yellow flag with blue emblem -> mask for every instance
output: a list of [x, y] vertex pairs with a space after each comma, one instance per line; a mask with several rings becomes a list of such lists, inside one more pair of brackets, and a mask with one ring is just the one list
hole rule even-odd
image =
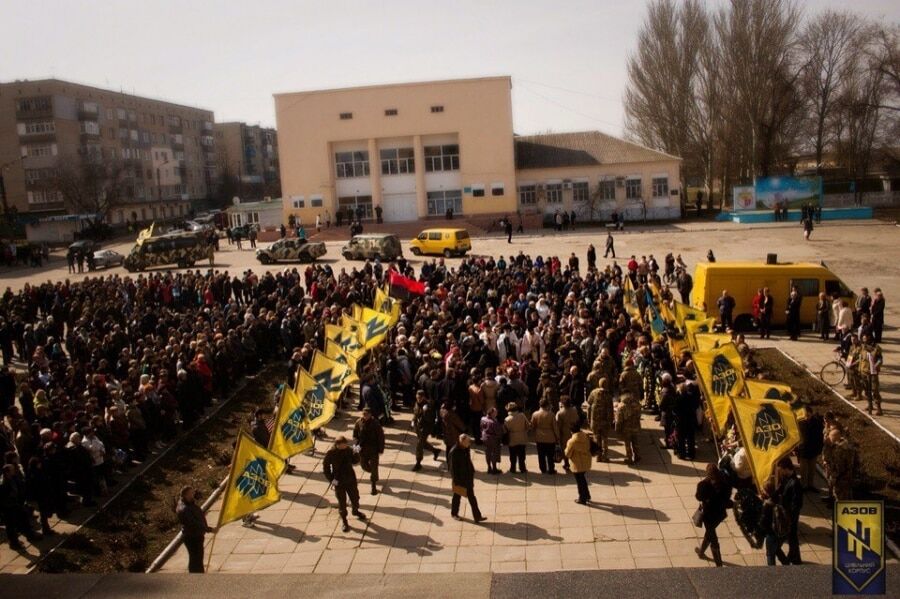
[[674, 311], [676, 326], [684, 331], [686, 322], [704, 320], [708, 318], [708, 316], [704, 311], [693, 308], [681, 302], [675, 301], [674, 304]]
[[400, 304], [399, 300], [390, 297], [380, 288], [376, 288], [374, 297], [373, 306], [376, 311], [389, 315], [389, 322], [390, 326], [394, 326], [399, 322], [400, 314]]
[[357, 321], [361, 321], [362, 317], [362, 307], [356, 303], [351, 306], [351, 315], [352, 319]]
[[[341, 326], [329, 324], [325, 325], [325, 333], [326, 339], [331, 340], [338, 345], [343, 352], [355, 360], [362, 358], [365, 352], [360, 343], [357, 331], [359, 325], [347, 318], [347, 322], [343, 322]], [[352, 327], [348, 329], [348, 323]]]
[[352, 374], [347, 364], [339, 362], [316, 350], [314, 352], [309, 371], [312, 376], [326, 391], [326, 397], [334, 402], [338, 401], [345, 387], [349, 384], [348, 379]]
[[700, 333], [695, 335], [694, 336], [694, 342], [696, 347], [696, 351], [701, 352], [711, 351], [721, 346], [732, 342], [731, 334], [723, 333]]
[[730, 409], [729, 396], [737, 397], [743, 395], [745, 387], [742, 361], [736, 347], [733, 343], [728, 343], [708, 352], [694, 352], [692, 357], [702, 392], [712, 413], [711, 421], [717, 434], [724, 434]]
[[306, 411], [302, 404], [302, 398], [290, 387], [284, 386], [277, 410], [277, 415], [269, 443], [269, 450], [284, 459], [303, 452], [313, 447], [313, 438]]
[[626, 275], [624, 277], [623, 292], [623, 306], [631, 318], [640, 322], [642, 319], [640, 308], [637, 301], [637, 295], [630, 276]]
[[320, 384], [304, 368], [299, 367], [297, 377], [296, 393], [300, 398], [308, 419], [310, 430], [315, 430], [324, 426], [334, 417], [336, 410], [336, 404], [329, 399], [326, 389]]
[[789, 404], [779, 400], [740, 398], [731, 397], [730, 401], [736, 426], [747, 454], [757, 488], [762, 491], [768, 479], [772, 476], [775, 466], [780, 459], [788, 454], [802, 441], [796, 417]]
[[685, 332], [685, 338], [692, 351], [697, 351], [697, 346], [695, 336], [699, 334], [708, 333], [713, 333], [716, 320], [713, 318], [707, 318], [703, 320], [686, 321], [684, 326]]
[[357, 359], [343, 351], [339, 345], [334, 341], [326, 338], [324, 352], [327, 357], [339, 363], [345, 364], [350, 370], [350, 374], [347, 378], [347, 384], [352, 384], [360, 382], [357, 373]]
[[803, 420], [807, 418], [808, 414], [805, 406], [799, 399], [790, 386], [785, 384], [776, 382], [756, 379], [747, 379], [745, 383], [747, 391], [747, 396], [753, 399], [760, 399], [779, 400], [787, 402], [793, 410], [798, 420]]
[[239, 436], [235, 448], [218, 523], [218, 527], [276, 503], [281, 499], [277, 486], [277, 482], [285, 470], [286, 464], [282, 458], [257, 443], [253, 438], [242, 431]]
[[390, 316], [364, 306], [361, 311], [361, 317], [359, 321], [360, 326], [358, 334], [360, 342], [365, 349], [370, 349], [376, 346], [383, 341], [390, 328], [389, 320]]

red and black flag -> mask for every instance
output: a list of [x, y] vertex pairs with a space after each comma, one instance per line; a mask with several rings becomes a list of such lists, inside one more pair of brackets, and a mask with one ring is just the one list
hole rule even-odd
[[389, 279], [389, 296], [401, 300], [407, 300], [413, 295], [424, 295], [425, 291], [425, 287], [424, 283], [415, 280], [401, 275], [395, 272], [391, 272]]

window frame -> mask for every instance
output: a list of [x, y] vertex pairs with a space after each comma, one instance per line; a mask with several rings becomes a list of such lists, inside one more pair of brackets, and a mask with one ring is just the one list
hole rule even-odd
[[560, 181], [559, 183], [546, 183], [544, 186], [544, 198], [545, 204], [563, 204], [563, 185]]
[[424, 147], [425, 172], [450, 172], [460, 170], [460, 152], [458, 143], [452, 144], [444, 144], [428, 146]]
[[[573, 202], [582, 203], [587, 203], [590, 199], [590, 183], [587, 181], [573, 181], [571, 185]], [[583, 198], [579, 197], [583, 194]]]
[[[638, 177], [626, 177], [625, 182], [625, 192], [626, 200], [638, 200], [643, 198], [642, 191], [642, 179]], [[633, 182], [636, 182], [636, 194], [634, 191], [635, 186]]]
[[669, 194], [669, 184], [668, 176], [653, 176], [651, 179], [651, 189], [653, 198], [666, 198]]
[[537, 188], [535, 184], [520, 184], [517, 189], [518, 203], [524, 206], [531, 206], [537, 204]]

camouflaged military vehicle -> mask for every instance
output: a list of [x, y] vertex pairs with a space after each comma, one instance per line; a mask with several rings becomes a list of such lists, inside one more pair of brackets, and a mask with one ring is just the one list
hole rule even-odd
[[185, 232], [177, 232], [144, 239], [138, 241], [124, 260], [124, 266], [129, 272], [142, 271], [148, 268], [175, 264], [180, 268], [188, 268], [194, 265], [197, 261], [209, 259], [208, 247], [202, 236], [195, 233]]
[[257, 259], [263, 264], [269, 264], [284, 261], [298, 261], [304, 263], [314, 262], [318, 257], [323, 256], [326, 252], [325, 244], [321, 242], [310, 242], [305, 239], [288, 238], [277, 241], [267, 248], [259, 248], [256, 252]]
[[377, 258], [382, 261], [392, 261], [402, 256], [402, 249], [400, 241], [397, 235], [372, 233], [353, 236], [347, 245], [342, 248], [342, 254], [346, 260], [361, 260]]

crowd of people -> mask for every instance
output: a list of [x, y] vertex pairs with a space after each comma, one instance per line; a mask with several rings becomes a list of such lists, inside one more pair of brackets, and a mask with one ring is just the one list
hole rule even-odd
[[[587, 477], [593, 463], [620, 458], [608, 449], [613, 435], [623, 441], [626, 464], [641, 463], [639, 436], [646, 418], [657, 418], [664, 429], [663, 443], [682, 459], [695, 460], [702, 420], [697, 417], [702, 400], [689, 350], [673, 356], [664, 338], [655, 340], [648, 327], [631, 317], [623, 305], [624, 281], [630, 277], [642, 310], [646, 308], [645, 286], [655, 281], [665, 302], [674, 299], [663, 277], [683, 296], [687, 269], [680, 256], [666, 255], [662, 272], [654, 257], [597, 267], [595, 254], [584, 269], [574, 254], [566, 261], [521, 253], [503, 258], [471, 257], [451, 269], [442, 258], [424, 262], [417, 273], [404, 258], [385, 267], [377, 262], [335, 273], [328, 265], [236, 276], [220, 271], [162, 272], [130, 278], [110, 276], [28, 286], [16, 294], [8, 289], [0, 299], [0, 342], [5, 366], [0, 374], [0, 408], [5, 417], [0, 436], [5, 464], [0, 486], [3, 518], [11, 546], [18, 546], [17, 534], [35, 535], [28, 516], [36, 505], [44, 532], [49, 534], [48, 517], [66, 514], [75, 500], [90, 505], [119, 472], [193, 425], [213, 402], [227, 394], [238, 378], [273, 360], [288, 359], [291, 370], [310, 365], [314, 350], [323, 348], [326, 324], [338, 324], [353, 303], [368, 305], [391, 270], [425, 283], [425, 294], [404, 302], [399, 321], [382, 344], [360, 363], [360, 409], [365, 412], [353, 435], [374, 494], [378, 492], [378, 456], [385, 446], [380, 426], [391, 424], [394, 410], [410, 410], [417, 439], [415, 470], [421, 469], [424, 452], [445, 453], [455, 489], [451, 515], [458, 518], [460, 498], [468, 498], [475, 521], [483, 520], [475, 498], [472, 444], [482, 450], [486, 472], [501, 476], [504, 445], [510, 474], [529, 472], [528, 445], [534, 444], [538, 470], [546, 477], [569, 471], [576, 482], [578, 503], [591, 501]], [[722, 564], [714, 529], [731, 503], [732, 489], [745, 479], [738, 461], [710, 465], [697, 491], [706, 532], [700, 555], [709, 547], [718, 566]], [[794, 517], [794, 533], [781, 528], [770, 534], [789, 543], [790, 561], [799, 562], [796, 544], [797, 499], [792, 464], [784, 463], [770, 490], [759, 499]], [[327, 473], [347, 480], [338, 498], [346, 528], [347, 497], [359, 515], [358, 493], [348, 492], [353, 464], [344, 454], [329, 454]], [[15, 359], [28, 368], [17, 376], [8, 368]], [[765, 519], [761, 516], [753, 528], [768, 539]], [[837, 461], [836, 454], [824, 444], [826, 466]], [[836, 496], [846, 488], [837, 474], [832, 484]], [[349, 440], [341, 437], [332, 451], [345, 452]], [[188, 507], [194, 528], [201, 528], [194, 509]], [[833, 427], [818, 433], [830, 443]], [[751, 350], [738, 338], [744, 356]]]

